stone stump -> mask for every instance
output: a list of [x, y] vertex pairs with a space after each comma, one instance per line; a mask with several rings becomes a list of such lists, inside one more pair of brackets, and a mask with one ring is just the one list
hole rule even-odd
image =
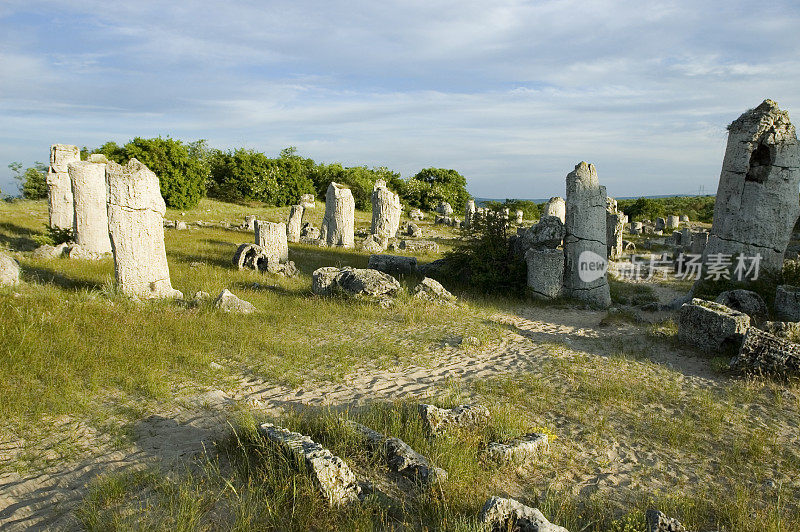
[[372, 206], [372, 213], [371, 234], [391, 238], [395, 238], [399, 227], [402, 208], [399, 197], [399, 195], [390, 191], [383, 180], [378, 180], [375, 185], [371, 198]]
[[339, 246], [350, 248], [354, 246], [354, 214], [355, 208], [354, 199], [350, 190], [342, 185], [331, 181], [326, 194], [326, 207], [320, 233], [320, 238], [325, 245], [332, 246]]
[[565, 221], [566, 211], [566, 207], [565, 200], [560, 197], [552, 197], [546, 205], [544, 210], [543, 215], [552, 216], [558, 217], [564, 224]]
[[108, 224], [115, 265], [115, 275], [118, 288], [124, 294], [140, 298], [182, 297], [182, 293], [174, 289], [171, 285], [164, 243], [163, 216], [165, 212], [165, 203], [160, 193], [158, 177], [134, 157], [124, 167], [112, 162], [106, 166], [106, 177], [108, 185]]
[[287, 233], [286, 224], [259, 220], [255, 220], [255, 244], [261, 247], [268, 258], [269, 262], [282, 263], [288, 261], [288, 254]]
[[287, 238], [288, 242], [296, 243], [300, 241], [302, 225], [302, 219], [306, 208], [302, 205], [296, 205], [291, 207], [287, 228]]
[[74, 202], [75, 230], [75, 242], [88, 252], [101, 254], [113, 252], [109, 235], [107, 187], [106, 182], [106, 164], [83, 161], [79, 161], [68, 164], [68, 172], [70, 177]]
[[564, 292], [566, 296], [585, 301], [605, 309], [611, 305], [611, 301], [606, 270], [606, 188], [599, 185], [595, 166], [582, 161], [567, 175], [566, 182], [567, 193], [564, 250], [565, 259], [564, 274]]
[[68, 164], [80, 161], [80, 152], [77, 146], [60, 144], [51, 145], [50, 158], [50, 164], [46, 180], [48, 193], [49, 224], [51, 228], [65, 230], [74, 230], [74, 200], [71, 182], [68, 171]]
[[464, 218], [464, 222], [465, 228], [469, 229], [473, 226], [475, 219], [476, 209], [475, 200], [470, 200], [465, 203]]
[[564, 255], [561, 249], [530, 249], [524, 254], [527, 265], [527, 285], [535, 296], [546, 299], [553, 299], [558, 297], [561, 293], [563, 283], [564, 261]]
[[705, 256], [720, 253], [732, 255], [743, 254], [750, 257], [761, 254], [761, 270], [780, 271], [791, 233], [800, 212], [798, 201], [798, 186], [800, 182], [800, 154], [795, 130], [786, 111], [780, 110], [775, 102], [766, 100], [756, 108], [745, 112], [729, 126], [728, 140], [716, 197], [711, 234], [705, 250]]

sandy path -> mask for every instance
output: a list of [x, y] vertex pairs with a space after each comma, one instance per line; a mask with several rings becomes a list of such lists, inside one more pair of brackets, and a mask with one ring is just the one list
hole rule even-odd
[[[598, 327], [605, 313], [585, 310], [546, 308], [530, 308], [494, 316], [509, 329], [499, 344], [466, 351], [456, 347], [445, 347], [432, 363], [424, 366], [406, 366], [387, 371], [361, 372], [347, 376], [343, 382], [292, 389], [263, 382], [257, 379], [241, 377], [239, 388], [185, 397], [179, 401], [180, 405], [141, 420], [135, 427], [135, 444], [129, 449], [112, 451], [109, 444], [100, 443], [82, 460], [26, 476], [8, 472], [0, 476], [0, 526], [3, 530], [72, 529], [78, 526], [71, 512], [85, 495], [87, 485], [96, 477], [110, 472], [153, 465], [170, 468], [177, 464], [187, 464], [229, 428], [225, 421], [225, 407], [234, 401], [243, 402], [256, 408], [275, 412], [287, 406], [310, 405], [353, 405], [369, 401], [431, 395], [452, 380], [468, 381], [517, 372], [539, 373], [537, 363], [546, 358], [569, 357], [584, 349], [596, 352], [599, 339], [641, 334], [639, 329], [630, 325]], [[646, 450], [622, 446], [610, 441], [603, 449], [585, 450], [589, 454], [601, 454], [600, 458], [617, 466], [592, 476], [580, 471], [563, 479], [565, 483], [572, 483], [578, 491], [606, 484], [617, 485], [636, 464], [657, 462]], [[665, 363], [684, 367], [687, 378], [696, 380], [701, 384], [713, 384], [702, 367], [687, 357], [665, 354]], [[13, 455], [13, 444], [0, 442], [0, 457]], [[566, 420], [556, 418], [547, 420], [557, 430], [567, 424]], [[94, 442], [92, 434], [86, 434], [86, 443], [93, 448]]]

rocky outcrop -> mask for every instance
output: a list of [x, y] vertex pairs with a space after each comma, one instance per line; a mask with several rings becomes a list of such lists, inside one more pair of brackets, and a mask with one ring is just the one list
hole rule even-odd
[[374, 269], [357, 269], [349, 267], [339, 268], [325, 267], [314, 271], [312, 275], [312, 291], [318, 295], [329, 295], [337, 291], [354, 296], [379, 297], [393, 297], [400, 288], [399, 282], [392, 276]]
[[566, 528], [550, 523], [538, 509], [529, 507], [513, 499], [498, 497], [494, 496], [487, 500], [481, 512], [479, 520], [489, 532], [503, 532], [507, 531], [520, 532], [569, 532]]
[[720, 304], [695, 298], [680, 308], [678, 334], [679, 338], [686, 343], [709, 353], [715, 353], [729, 345], [738, 348], [741, 344], [745, 334], [750, 326], [750, 317], [746, 314], [734, 310]]
[[741, 254], [751, 257], [759, 253], [762, 257], [761, 269], [780, 271], [791, 233], [800, 212], [798, 201], [798, 186], [800, 182], [800, 154], [795, 130], [786, 111], [780, 110], [775, 102], [766, 99], [761, 105], [744, 113], [728, 127], [728, 141], [716, 196], [711, 233], [705, 252], [706, 256], [719, 253], [732, 255]]
[[486, 450], [486, 455], [489, 460], [499, 464], [504, 464], [511, 463], [521, 465], [534, 460], [549, 449], [549, 439], [546, 434], [536, 433], [529, 433], [519, 438], [515, 438], [507, 441], [497, 442], [493, 442], [489, 444]]
[[444, 305], [455, 305], [457, 298], [443, 287], [439, 282], [426, 276], [413, 290], [413, 298]]
[[564, 225], [558, 217], [545, 215], [541, 217], [538, 223], [532, 226], [523, 232], [521, 236], [523, 249], [541, 249], [548, 248], [552, 249], [561, 246], [563, 240], [565, 235], [565, 229]]
[[397, 245], [397, 249], [399, 249], [408, 252], [428, 252], [437, 253], [439, 250], [439, 246], [436, 242], [429, 240], [401, 240]]
[[339, 246], [347, 248], [354, 248], [354, 220], [355, 204], [351, 191], [343, 185], [331, 181], [326, 194], [326, 208], [320, 232], [320, 239], [326, 246]]
[[108, 201], [109, 230], [113, 251], [117, 286], [122, 293], [139, 298], [182, 297], [181, 293], [171, 287], [164, 242], [163, 218], [166, 208], [160, 192], [158, 177], [143, 164], [134, 158], [124, 167], [112, 162], [108, 163], [106, 170], [109, 194]]
[[352, 471], [344, 461], [314, 441], [310, 437], [267, 423], [260, 425], [260, 432], [268, 441], [272, 442], [300, 462], [304, 464], [320, 491], [332, 507], [353, 503], [359, 500], [360, 488]]
[[788, 376], [800, 375], [800, 345], [785, 340], [754, 327], [750, 327], [747, 331], [738, 354], [731, 363], [731, 367], [737, 369]]

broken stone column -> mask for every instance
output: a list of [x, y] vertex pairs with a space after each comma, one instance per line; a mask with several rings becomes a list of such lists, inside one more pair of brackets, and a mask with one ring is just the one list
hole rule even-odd
[[182, 297], [181, 293], [171, 287], [169, 272], [164, 243], [163, 216], [165, 212], [165, 203], [160, 193], [158, 177], [143, 164], [133, 157], [124, 167], [110, 161], [105, 169], [108, 188], [108, 224], [115, 265], [115, 273], [118, 289], [124, 294], [138, 298]]
[[260, 220], [256, 220], [254, 225], [255, 227], [255, 243], [262, 248], [270, 263], [285, 263], [288, 259], [288, 249], [286, 224]]
[[287, 228], [287, 241], [295, 243], [300, 241], [302, 225], [302, 220], [305, 208], [303, 205], [296, 205], [291, 207]]
[[372, 205], [372, 213], [371, 234], [389, 238], [395, 238], [399, 227], [402, 208], [400, 202], [399, 195], [390, 191], [383, 180], [378, 180], [374, 187], [371, 199]]
[[527, 265], [527, 285], [531, 290], [534, 296], [546, 299], [555, 299], [561, 294], [563, 283], [564, 261], [564, 252], [559, 249], [539, 249], [531, 248], [524, 254]]
[[582, 161], [567, 175], [566, 182], [567, 193], [564, 250], [565, 259], [564, 276], [564, 294], [568, 297], [582, 300], [603, 308], [610, 307], [611, 301], [606, 269], [607, 262], [606, 231], [606, 188], [599, 185], [595, 166]]
[[741, 254], [752, 257], [759, 253], [762, 257], [761, 268], [774, 271], [780, 270], [793, 227], [800, 212], [798, 201], [798, 186], [800, 182], [800, 156], [795, 128], [790, 122], [788, 113], [779, 109], [776, 103], [766, 99], [760, 106], [744, 113], [728, 127], [728, 140], [716, 197], [711, 235], [705, 250], [705, 256], [719, 253], [732, 255]]
[[471, 199], [472, 200], [467, 201], [465, 205], [464, 216], [464, 220], [465, 228], [470, 229], [473, 225], [475, 220], [476, 208], [475, 201]]
[[731, 362], [731, 367], [743, 370], [755, 371], [763, 373], [773, 373], [786, 376], [800, 374], [800, 345], [785, 340], [751, 326], [745, 334], [744, 340], [738, 354]]
[[623, 250], [623, 234], [625, 221], [624, 220], [624, 213], [620, 212], [617, 207], [617, 202], [612, 198], [607, 198], [606, 207], [606, 228], [607, 250], [607, 257], [611, 259], [615, 260], [621, 257]]
[[53, 144], [50, 150], [50, 164], [46, 180], [48, 192], [49, 224], [51, 228], [65, 230], [74, 230], [74, 202], [71, 182], [68, 171], [68, 164], [80, 161], [80, 151], [76, 145]]
[[112, 249], [109, 234], [107, 189], [106, 182], [106, 164], [86, 161], [79, 161], [68, 164], [68, 169], [74, 202], [75, 232], [75, 241], [84, 251], [100, 254], [111, 253]]
[[325, 245], [332, 246], [339, 246], [350, 248], [354, 246], [354, 214], [355, 208], [354, 199], [350, 190], [341, 184], [331, 182], [326, 193], [326, 207], [320, 233], [320, 238]]
[[565, 222], [566, 208], [565, 200], [560, 197], [552, 197], [546, 205], [542, 216], [554, 216], [559, 218], [563, 223]]
[[568, 532], [567, 529], [549, 522], [539, 509], [526, 506], [514, 499], [493, 496], [486, 501], [480, 515], [479, 520], [485, 530], [492, 531], [537, 532]]
[[708, 242], [709, 238], [709, 232], [693, 232], [691, 239], [691, 253], [695, 255], [702, 255]]

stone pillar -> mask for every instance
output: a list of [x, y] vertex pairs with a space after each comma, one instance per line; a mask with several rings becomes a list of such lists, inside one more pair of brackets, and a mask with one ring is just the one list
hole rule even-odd
[[693, 232], [691, 239], [691, 253], [695, 255], [703, 255], [708, 242], [710, 236], [708, 232]]
[[80, 161], [80, 152], [77, 146], [60, 144], [51, 145], [50, 158], [50, 163], [46, 180], [48, 191], [49, 223], [50, 227], [55, 229], [74, 230], [74, 201], [71, 182], [68, 172], [68, 164]]
[[603, 308], [609, 307], [611, 302], [606, 270], [606, 188], [600, 186], [594, 166], [582, 161], [567, 175], [566, 182], [567, 193], [564, 250], [565, 258], [564, 281], [564, 292], [567, 297], [583, 300]]
[[255, 243], [261, 247], [268, 258], [270, 263], [285, 263], [288, 259], [287, 229], [284, 223], [278, 223], [260, 220], [256, 220], [254, 224], [255, 228]]
[[761, 268], [774, 271], [780, 270], [792, 230], [800, 212], [798, 201], [798, 186], [800, 182], [800, 156], [795, 128], [791, 123], [787, 112], [780, 110], [775, 102], [766, 100], [756, 108], [744, 113], [728, 127], [728, 140], [716, 197], [711, 235], [705, 250], [705, 256], [719, 253], [732, 255], [739, 254], [749, 256], [762, 255]]
[[631, 228], [630, 230], [631, 234], [642, 234], [643, 232], [643, 224], [644, 223], [636, 221], [638, 222], [634, 222], [631, 224]]
[[565, 220], [566, 207], [564, 199], [560, 197], [552, 197], [546, 205], [542, 216], [557, 216], [564, 224]]
[[302, 194], [300, 198], [300, 205], [306, 209], [311, 209], [315, 208], [315, 199], [313, 194]]
[[326, 195], [326, 207], [320, 233], [320, 238], [325, 245], [332, 246], [339, 246], [350, 248], [354, 246], [354, 216], [355, 206], [353, 196], [349, 189], [338, 183], [333, 182], [329, 185]]
[[464, 217], [464, 221], [465, 227], [468, 229], [472, 227], [475, 221], [476, 209], [475, 201], [471, 199], [465, 203]]
[[607, 212], [606, 218], [607, 257], [614, 260], [621, 257], [623, 250], [623, 241], [624, 221], [623, 214], [619, 212]]
[[164, 242], [163, 219], [165, 204], [160, 192], [158, 177], [143, 164], [133, 158], [124, 167], [110, 161], [106, 168], [106, 178], [108, 186], [108, 210], [109, 230], [114, 257], [116, 282], [119, 290], [127, 295], [140, 298], [182, 297], [181, 293], [171, 287]]
[[524, 212], [521, 210], [516, 210], [515, 213], [515, 223], [518, 225], [522, 224], [524, 219]]
[[106, 164], [83, 161], [78, 161], [69, 164], [68, 169], [74, 201], [75, 231], [75, 242], [88, 252], [101, 254], [113, 252], [109, 235], [107, 188], [106, 183]]
[[527, 265], [527, 285], [536, 298], [552, 299], [556, 298], [561, 294], [563, 282], [564, 262], [564, 255], [561, 249], [535, 249], [531, 248], [524, 254]]
[[666, 219], [666, 228], [670, 228], [673, 229], [678, 228], [680, 223], [680, 219], [679, 216], [675, 215], [669, 215]]
[[288, 242], [292, 242], [294, 243], [299, 242], [301, 234], [302, 220], [305, 209], [304, 205], [296, 205], [291, 207], [287, 228], [287, 236]]
[[372, 213], [371, 234], [383, 237], [392, 238], [396, 237], [399, 226], [402, 209], [400, 202], [399, 195], [392, 192], [386, 187], [385, 181], [379, 179], [374, 187], [371, 199], [372, 205]]

